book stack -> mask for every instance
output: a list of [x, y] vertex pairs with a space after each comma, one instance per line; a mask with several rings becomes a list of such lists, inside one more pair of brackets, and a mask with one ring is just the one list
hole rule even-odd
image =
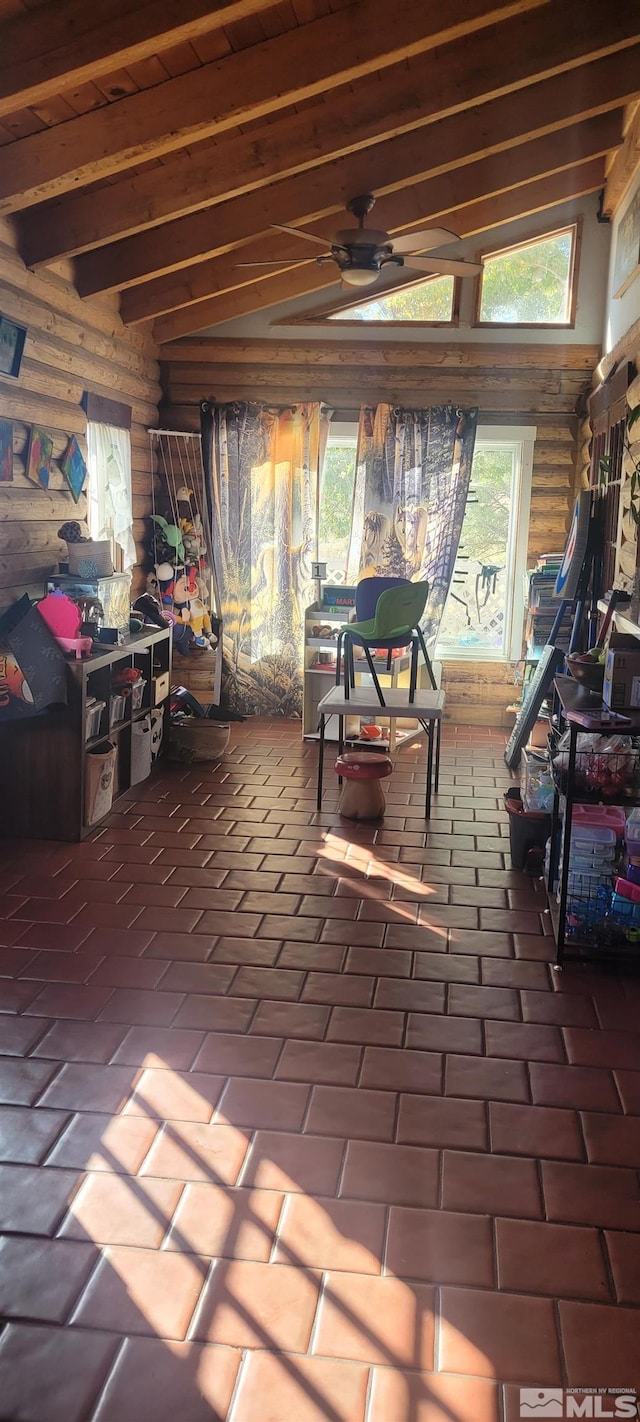
[[[562, 563], [563, 553], [549, 553], [540, 556], [534, 569], [527, 573], [527, 584], [526, 593], [527, 615], [525, 627], [525, 655], [528, 660], [537, 661], [549, 639], [559, 604], [555, 591], [556, 578]], [[568, 618], [557, 639], [557, 645], [565, 650], [569, 647], [570, 623]]]

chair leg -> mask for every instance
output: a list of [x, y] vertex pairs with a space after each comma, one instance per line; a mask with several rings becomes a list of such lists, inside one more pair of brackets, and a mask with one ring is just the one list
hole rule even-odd
[[435, 766], [434, 789], [437, 794], [439, 787], [440, 752], [441, 746], [441, 733], [442, 719], [438, 718], [436, 725], [436, 735]]
[[324, 748], [325, 724], [325, 716], [321, 712], [320, 721], [320, 734], [318, 764], [317, 808], [318, 812], [320, 812], [322, 804], [323, 776]]
[[392, 650], [390, 647], [388, 650], [386, 671], [390, 674], [392, 670]]
[[418, 626], [416, 629], [417, 636], [424, 659], [432, 689], [437, 691], [437, 686], [430, 658], [427, 649], [422, 629]]
[[434, 739], [434, 722], [430, 721], [425, 724], [427, 731], [428, 746], [427, 763], [426, 795], [425, 800], [425, 818], [430, 819], [433, 767]]
[[343, 641], [344, 633], [340, 632], [337, 639], [336, 650], [336, 668], [335, 685], [340, 686], [342, 656], [343, 650]]
[[343, 648], [344, 678], [344, 690], [345, 700], [348, 700], [350, 695], [350, 672], [349, 672], [351, 652], [351, 645], [349, 637], [341, 632], [340, 637], [344, 637]]
[[372, 677], [380, 706], [384, 707], [385, 703], [384, 698], [373, 662], [369, 648], [365, 645], [364, 649], [369, 671]]
[[409, 694], [408, 699], [410, 704], [414, 702], [417, 683], [417, 672], [418, 644], [417, 639], [414, 635], [411, 645], [411, 654], [410, 675]]

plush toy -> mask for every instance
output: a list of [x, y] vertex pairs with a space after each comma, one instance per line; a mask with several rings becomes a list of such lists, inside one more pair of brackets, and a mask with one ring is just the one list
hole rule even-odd
[[209, 612], [201, 596], [200, 587], [195, 568], [190, 568], [189, 573], [189, 590], [190, 624], [196, 645], [204, 649], [214, 649], [218, 646], [220, 625], [218, 619], [215, 619], [215, 628]]
[[190, 622], [189, 596], [188, 592], [189, 582], [185, 568], [175, 569], [167, 562], [156, 565], [155, 571], [158, 579], [163, 615], [173, 628], [172, 637], [174, 649], [182, 655], [187, 655], [195, 644]]
[[164, 561], [172, 558], [179, 562], [184, 559], [185, 553], [182, 533], [180, 527], [170, 523], [163, 517], [159, 515], [151, 515], [152, 522], [156, 525], [154, 532], [154, 555], [156, 560]]

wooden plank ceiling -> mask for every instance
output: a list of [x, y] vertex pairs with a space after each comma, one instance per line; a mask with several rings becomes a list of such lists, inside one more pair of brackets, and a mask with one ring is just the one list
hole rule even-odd
[[[640, 5], [632, 0], [476, 0], [280, 0], [0, 0], [0, 211], [15, 220], [21, 253], [29, 267], [48, 266], [70, 256], [80, 295], [119, 291], [126, 323], [150, 323], [158, 341], [167, 342], [296, 296], [338, 287], [331, 271], [316, 265], [309, 245], [272, 229], [276, 221], [333, 236], [348, 197], [370, 190], [376, 194], [375, 226], [405, 234], [434, 222], [466, 237], [602, 188], [609, 172], [613, 203], [630, 160], [629, 118], [640, 98]], [[273, 272], [237, 266], [238, 262], [277, 258], [288, 265]]]

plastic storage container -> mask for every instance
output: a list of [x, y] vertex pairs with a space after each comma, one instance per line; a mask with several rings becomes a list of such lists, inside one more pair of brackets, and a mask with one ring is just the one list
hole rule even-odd
[[131, 686], [131, 707], [133, 713], [141, 709], [143, 701], [146, 684], [146, 679], [142, 678]]
[[106, 702], [92, 697], [93, 698], [87, 698], [85, 710], [85, 741], [88, 741], [99, 734], [102, 714], [106, 706]]
[[125, 718], [127, 709], [127, 698], [125, 695], [117, 694], [110, 697], [110, 715], [109, 722], [110, 728], [117, 724]]
[[625, 836], [629, 855], [633, 857], [640, 857], [640, 809], [636, 808], [628, 816], [626, 821]]

